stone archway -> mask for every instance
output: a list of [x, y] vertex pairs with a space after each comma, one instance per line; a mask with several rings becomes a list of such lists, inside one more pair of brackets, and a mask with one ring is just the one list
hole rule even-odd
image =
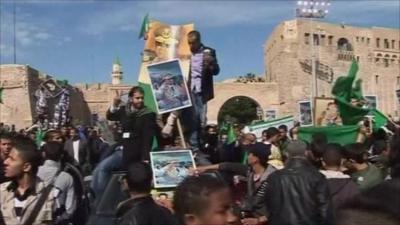
[[229, 99], [225, 101], [219, 110], [217, 120], [218, 118], [218, 123], [225, 121], [242, 124], [248, 124], [255, 120], [259, 119], [257, 109], [261, 108], [259, 103], [253, 99], [249, 97], [240, 95], [229, 98]]
[[244, 96], [252, 99], [259, 104], [265, 115], [265, 111], [269, 109], [273, 109], [277, 110], [279, 116], [280, 114], [279, 109], [280, 107], [279, 102], [279, 98], [278, 87], [276, 83], [234, 83], [214, 83], [215, 98], [208, 102], [208, 110], [207, 114], [208, 122], [211, 123], [217, 124], [218, 114], [223, 104], [229, 99], [236, 96]]

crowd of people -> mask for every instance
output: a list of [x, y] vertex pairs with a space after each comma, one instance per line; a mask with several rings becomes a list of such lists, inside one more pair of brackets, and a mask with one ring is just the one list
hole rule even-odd
[[[113, 171], [124, 170], [123, 185], [129, 194], [128, 200], [123, 201], [115, 211], [118, 224], [242, 224], [246, 225], [269, 224], [398, 224], [400, 183], [399, 184], [400, 164], [400, 139], [398, 127], [392, 126], [390, 132], [380, 129], [366, 135], [362, 142], [349, 144], [344, 146], [337, 143], [329, 143], [325, 135], [321, 133], [315, 134], [310, 144], [296, 139], [296, 127], [289, 130], [283, 125], [277, 128], [272, 127], [265, 130], [260, 141], [251, 133], [242, 133], [240, 128], [236, 129], [237, 140], [228, 144], [225, 132], [220, 132], [217, 126], [207, 126], [202, 135], [203, 140], [200, 150], [209, 162], [190, 169], [191, 176], [183, 180], [174, 191], [173, 199], [154, 200], [151, 196], [153, 172], [148, 161], [140, 159], [124, 166], [122, 153], [123, 145], [121, 129], [116, 134], [116, 143], [110, 146], [101, 136], [101, 131], [91, 127], [84, 128], [64, 127], [46, 132], [42, 144], [38, 147], [32, 135], [2, 130], [0, 138], [1, 167], [0, 172], [0, 201], [3, 224], [82, 224], [90, 216], [90, 206], [96, 208], [96, 200], [100, 199]], [[41, 195], [46, 195], [39, 210], [31, 203]], [[93, 175], [90, 187], [84, 184], [84, 176]], [[178, 141], [175, 146], [168, 146], [166, 150], [182, 147]], [[37, 215], [32, 218], [32, 212]]]

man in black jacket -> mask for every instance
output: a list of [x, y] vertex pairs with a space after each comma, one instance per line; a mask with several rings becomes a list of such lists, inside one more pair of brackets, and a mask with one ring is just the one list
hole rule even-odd
[[176, 220], [168, 209], [156, 204], [150, 194], [152, 181], [152, 172], [149, 164], [142, 162], [137, 162], [130, 165], [128, 168], [127, 174], [125, 178], [130, 194], [131, 198], [123, 202], [118, 206], [116, 215], [120, 225], [176, 225]]
[[107, 112], [106, 116], [108, 120], [115, 121], [120, 121], [122, 126], [123, 160], [123, 167], [128, 167], [129, 163], [141, 161], [149, 161], [149, 153], [151, 150], [153, 139], [157, 133], [156, 114], [149, 109], [144, 104], [144, 91], [141, 87], [135, 86], [131, 88], [128, 94], [130, 99], [126, 105], [121, 106], [121, 100], [118, 95], [114, 100], [113, 105]]
[[266, 192], [266, 202], [269, 213], [268, 221], [270, 225], [322, 225], [327, 224], [331, 219], [328, 184], [326, 178], [314, 168], [312, 164], [308, 162], [305, 156], [307, 147], [306, 144], [300, 141], [294, 141], [288, 144], [287, 149], [289, 156], [289, 160], [284, 169], [276, 171], [268, 177], [267, 182], [268, 184]]
[[200, 134], [202, 130], [206, 125], [207, 103], [210, 100], [214, 98], [213, 80], [213, 76], [218, 74], [220, 70], [217, 60], [215, 50], [211, 48], [204, 46], [201, 41], [201, 34], [197, 31], [191, 31], [188, 35], [188, 42], [192, 55], [190, 61], [190, 66], [188, 82], [188, 87], [190, 91], [193, 107], [187, 110], [184, 110], [185, 125], [190, 126], [189, 132], [189, 142], [194, 151], [199, 150], [200, 142]]

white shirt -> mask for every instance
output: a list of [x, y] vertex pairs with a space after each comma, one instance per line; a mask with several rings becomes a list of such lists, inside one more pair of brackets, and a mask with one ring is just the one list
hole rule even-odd
[[79, 164], [79, 141], [81, 140], [77, 139], [79, 140], [73, 141], [73, 146], [74, 158]]

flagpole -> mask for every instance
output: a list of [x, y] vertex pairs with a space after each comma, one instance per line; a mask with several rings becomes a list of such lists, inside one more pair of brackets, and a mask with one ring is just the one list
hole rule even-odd
[[[321, 19], [325, 17], [328, 13], [327, 7], [330, 5], [330, 0], [297, 0], [296, 16], [300, 18], [308, 18], [310, 21], [310, 26], [311, 48], [311, 76], [312, 74], [311, 83], [312, 90], [311, 93], [311, 101], [318, 96], [318, 80], [316, 70], [316, 62], [315, 43], [317, 39], [314, 36], [314, 19], [320, 18]], [[316, 35], [319, 40], [319, 31]]]
[[16, 1], [13, 1], [13, 63], [16, 64]]

